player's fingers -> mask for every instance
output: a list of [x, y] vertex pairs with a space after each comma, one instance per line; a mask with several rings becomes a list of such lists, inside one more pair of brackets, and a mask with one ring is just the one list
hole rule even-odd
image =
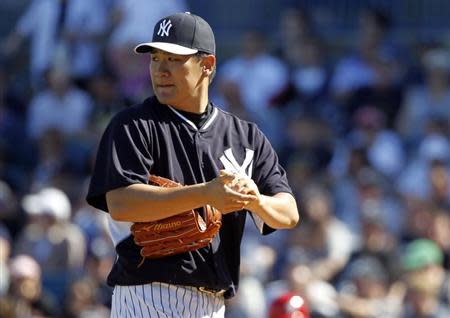
[[250, 179], [242, 179], [244, 180], [240, 180], [237, 184], [230, 188], [233, 190], [240, 193], [248, 194], [252, 194], [257, 195], [258, 193], [257, 188], [253, 181]]
[[243, 201], [248, 202], [256, 201], [259, 198], [256, 195], [252, 194], [248, 194], [238, 193], [238, 197], [240, 200], [238, 201], [245, 202]]
[[230, 201], [233, 203], [231, 204], [241, 205], [245, 205], [249, 203], [250, 202], [249, 200], [239, 199], [234, 199]]
[[225, 170], [220, 170], [219, 175], [219, 176], [224, 177], [233, 177], [234, 179], [235, 175], [235, 174]]
[[225, 185], [225, 188], [227, 192], [227, 194], [232, 195], [235, 200], [246, 201], [253, 201], [257, 200], [257, 196], [252, 194], [250, 194], [240, 193]]
[[221, 175], [227, 175], [232, 174], [232, 173], [224, 169], [222, 169], [219, 171], [219, 175], [223, 176]]
[[238, 190], [239, 188], [238, 192], [240, 192], [244, 189], [247, 188], [247, 189], [251, 187], [251, 183], [246, 179], [240, 179], [235, 186]]
[[233, 173], [223, 170], [221, 170], [220, 173], [221, 176], [229, 178], [226, 180], [230, 183], [227, 185], [230, 185], [232, 187], [236, 186], [238, 184], [244, 184], [250, 182], [248, 181], [252, 181], [248, 176], [240, 174]]
[[223, 184], [228, 185], [232, 185], [236, 183], [236, 176], [231, 174], [227, 174], [219, 177], [220, 182]]
[[248, 188], [244, 185], [240, 185], [239, 184], [232, 186], [231, 189], [236, 192], [243, 194], [248, 194], [250, 192]]
[[237, 189], [234, 191], [241, 193], [241, 194], [252, 195], [256, 195], [258, 194], [254, 189], [246, 187], [242, 187]]

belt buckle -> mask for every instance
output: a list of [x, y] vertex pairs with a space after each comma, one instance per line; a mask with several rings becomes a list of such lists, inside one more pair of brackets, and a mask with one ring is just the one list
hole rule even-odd
[[219, 296], [223, 295], [225, 292], [225, 290], [220, 290], [218, 291], [214, 290], [204, 287], [198, 287], [198, 289], [199, 291], [207, 293], [212, 295]]

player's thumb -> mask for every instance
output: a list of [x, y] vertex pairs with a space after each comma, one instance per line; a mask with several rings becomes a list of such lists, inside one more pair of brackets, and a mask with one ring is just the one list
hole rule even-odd
[[230, 177], [234, 178], [235, 175], [232, 173], [228, 171], [222, 169], [221, 171], [220, 169], [220, 174], [219, 174], [221, 177], [226, 176], [226, 177]]

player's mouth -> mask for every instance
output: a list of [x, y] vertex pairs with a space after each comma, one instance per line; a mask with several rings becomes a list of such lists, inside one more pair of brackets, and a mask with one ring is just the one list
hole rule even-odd
[[173, 88], [175, 86], [172, 84], [158, 84], [155, 86], [159, 89], [163, 89], [162, 90]]
[[171, 84], [157, 84], [156, 87], [156, 91], [155, 91], [158, 95], [160, 97], [168, 97], [173, 95], [175, 91], [175, 85]]
[[159, 87], [164, 87], [175, 86], [171, 83], [165, 83], [161, 82], [163, 83], [156, 83], [156, 86]]

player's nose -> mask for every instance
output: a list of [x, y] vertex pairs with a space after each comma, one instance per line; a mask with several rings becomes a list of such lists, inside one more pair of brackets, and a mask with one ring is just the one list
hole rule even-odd
[[154, 74], [158, 76], [167, 76], [169, 73], [169, 69], [167, 63], [164, 61], [160, 61], [156, 62], [152, 62], [152, 69]]

